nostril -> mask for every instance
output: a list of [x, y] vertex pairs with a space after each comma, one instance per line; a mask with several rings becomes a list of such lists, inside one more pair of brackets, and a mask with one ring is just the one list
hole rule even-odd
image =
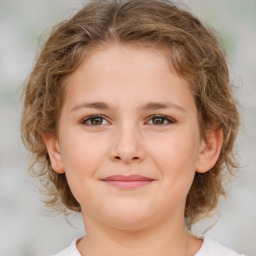
[[[119, 156], [115, 156], [115, 159], [119, 160], [123, 159]], [[138, 157], [133, 157], [132, 160], [138, 160], [140, 158]]]

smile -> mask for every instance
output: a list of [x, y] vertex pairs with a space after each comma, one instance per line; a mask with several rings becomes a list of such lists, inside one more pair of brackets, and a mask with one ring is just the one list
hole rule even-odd
[[104, 182], [112, 186], [114, 186], [118, 188], [127, 189], [132, 189], [144, 186], [149, 184], [153, 182], [154, 180], [154, 179], [138, 175], [132, 175], [128, 176], [120, 175], [112, 175], [114, 176], [109, 176], [103, 179], [100, 179]]

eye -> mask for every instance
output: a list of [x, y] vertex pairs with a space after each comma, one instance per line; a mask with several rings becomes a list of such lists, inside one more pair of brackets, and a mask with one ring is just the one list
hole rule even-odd
[[176, 122], [172, 119], [168, 117], [161, 115], [154, 115], [156, 116], [152, 116], [150, 120], [151, 121], [152, 119], [152, 124], [155, 125], [166, 125], [175, 123]]
[[[94, 116], [90, 116], [86, 118], [81, 121], [81, 124], [95, 126], [101, 125], [108, 124], [108, 123], [104, 117], [99, 115], [92, 115]], [[103, 121], [105, 120], [106, 122], [104, 123]]]

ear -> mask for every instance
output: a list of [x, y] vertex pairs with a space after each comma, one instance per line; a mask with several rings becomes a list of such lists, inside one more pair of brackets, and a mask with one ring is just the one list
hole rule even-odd
[[59, 143], [57, 138], [56, 137], [56, 136], [48, 134], [44, 134], [46, 135], [43, 135], [43, 140], [47, 148], [51, 163], [53, 170], [60, 174], [65, 172], [64, 168], [61, 154], [60, 149]]
[[223, 133], [222, 129], [218, 128], [220, 129], [210, 129], [206, 131], [206, 137], [204, 141], [203, 139], [200, 146], [200, 150], [196, 165], [196, 171], [200, 173], [204, 173], [208, 171], [214, 166], [218, 159], [222, 145], [223, 141]]

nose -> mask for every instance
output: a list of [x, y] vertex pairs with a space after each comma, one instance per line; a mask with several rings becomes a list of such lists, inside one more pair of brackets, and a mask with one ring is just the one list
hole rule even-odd
[[133, 163], [137, 163], [142, 162], [145, 158], [146, 155], [145, 150], [141, 142], [141, 137], [139, 133], [136, 129], [135, 127], [124, 127], [118, 131], [115, 132], [115, 137], [113, 141], [113, 143], [110, 150], [110, 157], [112, 161], [117, 161], [122, 162], [126, 164]]

